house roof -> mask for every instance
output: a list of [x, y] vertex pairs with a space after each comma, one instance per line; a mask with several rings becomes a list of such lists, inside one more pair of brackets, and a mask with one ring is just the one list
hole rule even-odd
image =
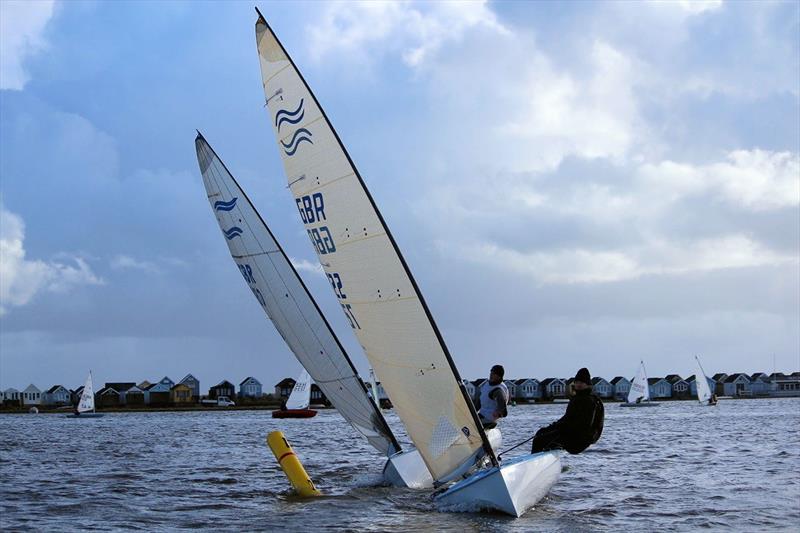
[[726, 379], [728, 376], [728, 374], [724, 373], [717, 373], [713, 375], [712, 378], [715, 381], [720, 381]]
[[750, 375], [750, 380], [753, 381], [759, 380], [762, 381], [769, 380], [769, 378], [765, 373], [761, 372], [757, 372]]
[[213, 386], [212, 389], [214, 388], [225, 387], [234, 387], [234, 385], [230, 382], [226, 380], [224, 380], [219, 383]]
[[557, 381], [561, 381], [563, 384], [564, 380], [560, 378], [546, 378], [540, 382], [544, 387], [549, 386], [552, 382]]
[[59, 388], [64, 388], [66, 391], [67, 389], [61, 385], [54, 385], [54, 386], [47, 390], [47, 394], [52, 394], [56, 392]]
[[137, 385], [133, 382], [106, 382], [104, 387], [109, 387], [114, 389], [119, 392], [125, 392], [130, 388]]
[[20, 392], [16, 389], [12, 387], [13, 388], [9, 388], [4, 391], [3, 390], [4, 394], [9, 393], [16, 393]]
[[648, 385], [652, 385], [661, 381], [665, 379], [664, 378], [652, 377], [650, 378], [648, 378]]
[[769, 375], [769, 377], [771, 380], [778, 379], [786, 379], [788, 376], [783, 373], [779, 372], [777, 373], [773, 373]]
[[735, 373], [730, 375], [726, 378], [724, 382], [727, 383], [731, 383], [737, 380], [738, 378], [743, 377], [749, 382], [750, 380], [749, 376], [747, 374], [741, 373]]
[[690, 383], [696, 380], [696, 377], [693, 373], [692, 375], [684, 379], [688, 383]]
[[261, 382], [257, 379], [251, 376], [248, 376], [239, 384], [240, 386], [244, 385], [247, 381], [252, 379], [253, 380], [260, 385], [261, 385]]
[[183, 383], [190, 379], [191, 379], [199, 383], [199, 380], [191, 374], [187, 374], [184, 378], [181, 379], [179, 383]]
[[679, 381], [683, 380], [680, 375], [676, 374], [669, 374], [664, 378], [672, 384], [674, 384]]
[[606, 381], [604, 382], [608, 383], [608, 381], [601, 377], [593, 377], [591, 380], [591, 384], [594, 385], [601, 382], [602, 381]]
[[611, 381], [611, 383], [615, 385], [620, 381], [624, 379], [627, 380], [627, 378], [625, 378], [622, 376], [615, 376]]
[[120, 393], [117, 391], [112, 387], [104, 387], [97, 391], [96, 395], [104, 395], [110, 392], [111, 392], [118, 395]]
[[138, 386], [133, 386], [126, 391], [126, 394], [137, 393], [141, 393], [145, 392]]
[[149, 388], [152, 384], [149, 381], [145, 380], [138, 384], [139, 389], [145, 390]]
[[193, 390], [188, 384], [184, 383], [177, 383], [170, 388], [171, 392], [172, 390], [176, 390], [179, 387], [183, 387], [190, 390], [190, 391]]
[[29, 385], [25, 390], [24, 388], [23, 392], [41, 392], [41, 390], [33, 384], [29, 384]]
[[283, 379], [274, 386], [277, 387], [284, 387], [291, 386], [293, 387], [296, 382], [293, 378], [288, 377]]
[[515, 380], [515, 384], [518, 385], [524, 384], [525, 382], [530, 381], [534, 381], [538, 382], [539, 381], [535, 378], [523, 378]]

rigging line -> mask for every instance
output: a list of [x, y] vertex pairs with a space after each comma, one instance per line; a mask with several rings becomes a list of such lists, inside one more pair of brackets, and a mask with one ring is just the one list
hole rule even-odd
[[535, 435], [517, 444], [512, 447], [505, 450], [497, 454], [498, 459], [504, 454], [511, 451], [524, 444], [533, 440], [535, 436]]

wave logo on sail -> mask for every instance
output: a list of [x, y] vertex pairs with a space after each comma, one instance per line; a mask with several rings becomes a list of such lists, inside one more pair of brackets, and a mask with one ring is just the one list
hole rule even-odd
[[293, 156], [303, 141], [313, 144], [311, 138], [313, 135], [310, 131], [305, 128], [300, 128], [293, 133], [291, 140], [287, 143], [280, 141], [280, 142], [283, 147], [284, 151], [288, 156]]
[[241, 235], [244, 231], [242, 229], [236, 226], [235, 226], [223, 232], [228, 240], [230, 240], [236, 237]]
[[233, 199], [227, 202], [223, 201], [218, 201], [214, 203], [214, 209], [217, 211], [231, 211], [235, 206], [238, 198], [234, 197]]
[[304, 99], [301, 99], [299, 105], [296, 110], [292, 111], [284, 110], [280, 110], [276, 113], [275, 120], [275, 124], [280, 133], [281, 126], [285, 123], [292, 124], [292, 125], [297, 124], [303, 119], [304, 115], [304, 108], [303, 110]]

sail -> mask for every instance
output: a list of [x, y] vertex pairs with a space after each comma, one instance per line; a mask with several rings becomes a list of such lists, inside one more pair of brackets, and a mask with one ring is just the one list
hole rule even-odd
[[339, 413], [378, 450], [388, 456], [400, 451], [400, 447], [382, 415], [367, 396], [366, 390], [344, 349], [286, 255], [242, 189], [204, 138], [198, 133], [196, 141], [197, 156], [209, 201], [235, 263], [249, 288], [291, 350]]
[[708, 381], [698, 357], [695, 357], [697, 363], [696, 384], [697, 393], [699, 402], [704, 404], [708, 402], [711, 397], [711, 390]]
[[260, 13], [256, 26], [256, 37], [267, 107], [290, 188], [303, 223], [341, 307], [397, 412], [435, 480], [448, 480], [485, 453], [495, 461], [493, 453], [447, 349], [416, 284], [369, 192], [336, 133], [307, 84]]
[[635, 403], [640, 397], [642, 401], [646, 401], [650, 399], [648, 382], [643, 362], [641, 362], [636, 375], [631, 385], [628, 396], [628, 403]]
[[77, 409], [78, 412], [86, 412], [95, 410], [95, 403], [91, 371], [86, 380], [79, 402]]
[[307, 371], [304, 369], [296, 382], [288, 399], [286, 405], [286, 409], [307, 409], [310, 403], [311, 385], [311, 378]]

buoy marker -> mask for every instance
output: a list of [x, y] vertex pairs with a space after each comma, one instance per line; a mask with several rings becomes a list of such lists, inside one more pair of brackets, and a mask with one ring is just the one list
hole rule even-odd
[[298, 495], [305, 497], [322, 495], [308, 475], [296, 454], [291, 447], [281, 431], [274, 431], [267, 435], [267, 444], [275, 456], [279, 465], [289, 480], [292, 486]]

